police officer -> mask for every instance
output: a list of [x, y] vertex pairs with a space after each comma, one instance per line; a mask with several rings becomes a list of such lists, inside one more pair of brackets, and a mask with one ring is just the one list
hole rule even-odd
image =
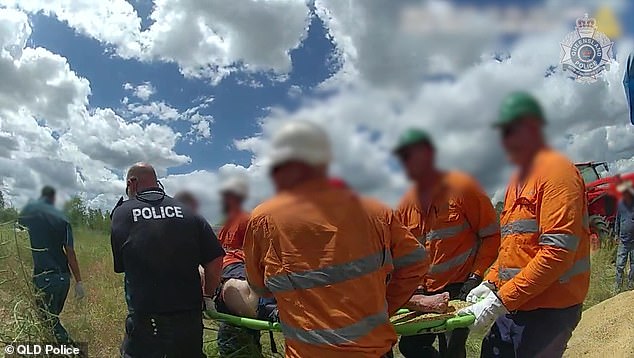
[[[115, 273], [125, 273], [127, 301], [129, 312], [126, 322], [126, 334], [122, 347], [122, 356], [126, 358], [141, 357], [206, 357], [202, 351], [202, 339], [203, 333], [202, 316], [203, 298], [198, 268], [202, 264], [205, 272], [205, 296], [212, 296], [219, 282], [222, 260], [224, 253], [208, 223], [189, 208], [166, 195], [158, 182], [154, 169], [149, 164], [139, 163], [129, 169], [126, 179], [128, 199], [113, 210], [111, 238]], [[213, 302], [209, 297], [204, 302]]]

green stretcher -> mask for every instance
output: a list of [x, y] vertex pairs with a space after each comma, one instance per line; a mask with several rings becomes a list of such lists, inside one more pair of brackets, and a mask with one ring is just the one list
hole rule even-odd
[[[422, 334], [435, 334], [450, 331], [459, 328], [466, 328], [474, 323], [475, 317], [472, 315], [466, 315], [464, 316], [456, 316], [448, 319], [417, 321], [413, 322], [409, 321], [401, 322], [394, 324], [394, 328], [399, 336], [408, 336]], [[242, 317], [216, 312], [206, 312], [206, 316], [211, 319], [228, 323], [232, 325], [262, 331], [274, 331], [281, 332], [281, 325], [277, 322], [271, 322], [263, 320]], [[400, 309], [397, 314], [409, 313], [409, 311], [405, 309]]]

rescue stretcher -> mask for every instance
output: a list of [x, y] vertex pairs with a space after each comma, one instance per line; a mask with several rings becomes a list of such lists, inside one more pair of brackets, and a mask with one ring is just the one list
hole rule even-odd
[[[467, 328], [475, 321], [475, 317], [471, 315], [460, 316], [452, 314], [439, 314], [436, 318], [433, 314], [424, 316], [405, 309], [401, 309], [391, 319], [393, 325], [396, 331], [399, 336], [407, 336], [423, 334], [435, 334], [447, 332], [460, 328]], [[213, 320], [227, 323], [236, 326], [261, 331], [266, 331], [281, 332], [281, 325], [277, 322], [272, 322], [268, 321], [242, 317], [216, 312], [206, 312], [207, 317]]]

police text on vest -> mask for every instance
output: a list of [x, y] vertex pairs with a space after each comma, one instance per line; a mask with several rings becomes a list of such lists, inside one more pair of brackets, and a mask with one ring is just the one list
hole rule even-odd
[[140, 217], [147, 220], [153, 220], [171, 218], [183, 218], [182, 208], [178, 206], [164, 206], [159, 207], [152, 207], [136, 208], [132, 209], [132, 213], [134, 222], [137, 222]]

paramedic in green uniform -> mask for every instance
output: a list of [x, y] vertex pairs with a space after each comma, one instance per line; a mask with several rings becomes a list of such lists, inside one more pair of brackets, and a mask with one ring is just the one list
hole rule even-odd
[[70, 342], [68, 334], [60, 322], [59, 317], [64, 305], [70, 287], [71, 273], [75, 280], [75, 298], [80, 299], [86, 295], [82, 285], [80, 272], [73, 246], [73, 237], [70, 223], [62, 212], [55, 208], [55, 190], [49, 186], [45, 186], [42, 190], [40, 199], [28, 203], [20, 214], [19, 223], [28, 228], [33, 259], [33, 278], [35, 287], [38, 291], [37, 304], [43, 319], [51, 325], [55, 337], [60, 344]]

